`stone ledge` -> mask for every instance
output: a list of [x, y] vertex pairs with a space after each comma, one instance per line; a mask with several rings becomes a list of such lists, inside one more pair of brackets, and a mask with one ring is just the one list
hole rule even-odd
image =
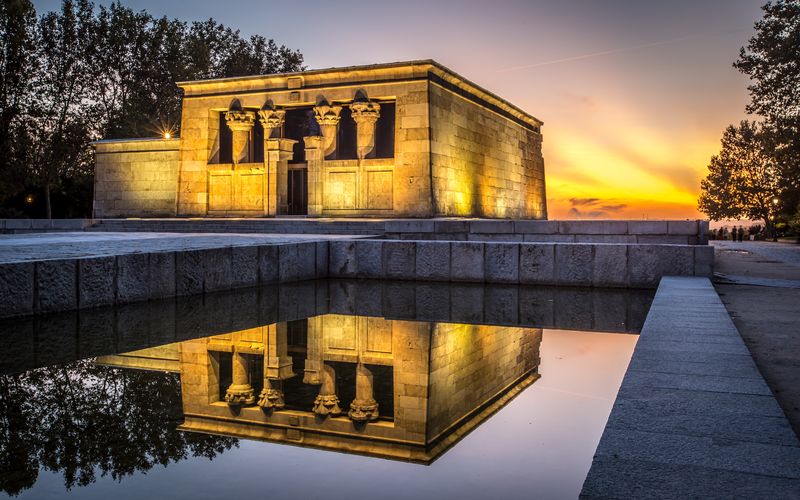
[[[674, 497], [729, 497], [773, 498], [794, 496], [800, 487], [800, 443], [754, 364], [727, 312], [708, 278], [664, 277], [661, 281], [596, 453], [581, 494], [581, 498]], [[713, 334], [708, 333], [709, 325], [713, 325]]]

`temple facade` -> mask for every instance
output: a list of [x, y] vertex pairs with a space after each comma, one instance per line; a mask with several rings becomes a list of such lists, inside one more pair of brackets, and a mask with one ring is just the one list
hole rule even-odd
[[124, 354], [99, 357], [97, 363], [118, 367], [174, 371], [180, 374], [183, 414], [181, 430], [292, 444], [429, 464], [539, 378], [541, 329], [409, 321], [329, 313], [304, 320], [281, 322]]
[[547, 218], [540, 120], [431, 60], [178, 83], [184, 94], [179, 138], [95, 141], [96, 162], [94, 217], [218, 216], [403, 217], [463, 216], [467, 217], [543, 219]]

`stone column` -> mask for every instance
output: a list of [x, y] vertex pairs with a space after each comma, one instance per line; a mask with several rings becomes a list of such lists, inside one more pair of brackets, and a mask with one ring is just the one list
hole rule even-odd
[[304, 138], [305, 148], [305, 158], [307, 163], [308, 177], [308, 216], [321, 216], [323, 209], [323, 155], [322, 148], [324, 138], [319, 136], [310, 136]]
[[320, 370], [323, 362], [322, 359], [323, 350], [322, 343], [322, 317], [318, 316], [308, 319], [307, 338], [307, 345], [303, 383], [311, 385], [320, 385], [321, 381]]
[[319, 393], [315, 400], [312, 411], [318, 416], [322, 417], [333, 416], [337, 416], [341, 414], [341, 410], [339, 406], [339, 399], [335, 392], [335, 372], [332, 367], [322, 362], [320, 373], [321, 383]]
[[231, 406], [240, 406], [253, 404], [255, 402], [254, 391], [249, 382], [249, 362], [245, 355], [240, 353], [234, 346], [232, 373], [232, 383], [228, 388], [225, 395], [225, 401]]
[[375, 146], [375, 137], [376, 123], [380, 115], [380, 107], [379, 103], [366, 101], [354, 102], [350, 107], [353, 119], [357, 127], [357, 152], [359, 160], [362, 160], [374, 152]]
[[226, 123], [232, 133], [232, 160], [234, 164], [245, 163], [250, 162], [250, 134], [254, 125], [255, 115], [252, 111], [228, 111], [225, 115]]
[[349, 418], [355, 422], [364, 422], [377, 420], [379, 416], [378, 405], [373, 396], [373, 376], [370, 370], [363, 364], [359, 362], [356, 368], [356, 398], [352, 401], [348, 414]]
[[282, 391], [282, 381], [294, 376], [292, 369], [292, 359], [288, 354], [287, 327], [286, 323], [267, 326], [264, 353], [264, 386], [259, 398], [258, 405], [268, 409], [280, 409], [284, 407], [284, 395]]
[[297, 141], [290, 139], [279, 138], [281, 139], [265, 139], [266, 184], [267, 202], [265, 206], [265, 214], [274, 216], [280, 214], [288, 213], [288, 163], [293, 157], [293, 148]]
[[269, 139], [276, 139], [282, 137], [282, 129], [285, 118], [285, 110], [275, 109], [264, 109], [257, 112], [264, 131], [264, 137], [265, 141]]
[[319, 124], [323, 139], [323, 159], [328, 159], [332, 157], [335, 152], [337, 145], [337, 133], [339, 120], [342, 107], [338, 105], [332, 105], [322, 104], [314, 107], [314, 112], [317, 123]]

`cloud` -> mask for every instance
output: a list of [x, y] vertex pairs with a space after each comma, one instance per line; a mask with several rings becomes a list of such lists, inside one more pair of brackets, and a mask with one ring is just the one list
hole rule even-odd
[[628, 204], [622, 203], [611, 203], [617, 200], [605, 200], [598, 198], [570, 198], [569, 200], [571, 207], [568, 212], [568, 216], [572, 218], [612, 218], [614, 214], [622, 211], [628, 207]]

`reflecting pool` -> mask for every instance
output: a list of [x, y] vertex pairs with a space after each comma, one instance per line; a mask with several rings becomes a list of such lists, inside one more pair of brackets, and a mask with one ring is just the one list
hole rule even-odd
[[397, 498], [576, 497], [586, 474], [653, 295], [646, 291], [343, 281], [329, 280], [16, 320], [0, 323], [5, 348], [0, 367], [0, 492], [21, 498], [225, 498], [244, 495], [332, 499], [364, 495]]

